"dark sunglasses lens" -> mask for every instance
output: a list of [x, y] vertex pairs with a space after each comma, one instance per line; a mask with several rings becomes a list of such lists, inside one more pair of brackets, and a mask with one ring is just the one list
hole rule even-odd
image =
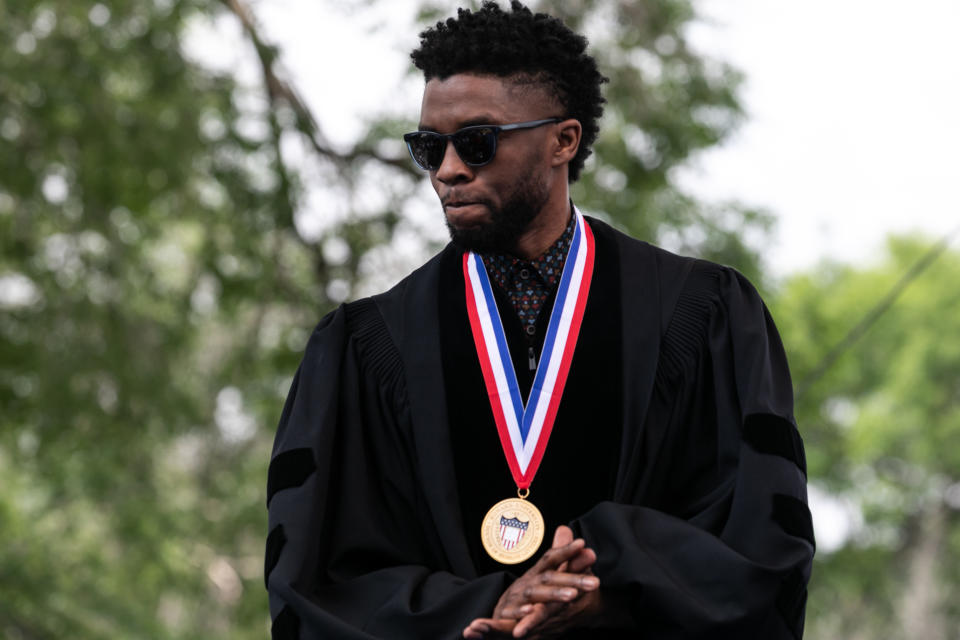
[[496, 133], [494, 129], [483, 127], [474, 127], [457, 132], [453, 137], [453, 144], [458, 154], [465, 163], [475, 166], [487, 164], [493, 159], [496, 145]]
[[427, 132], [421, 132], [407, 138], [407, 142], [410, 153], [416, 163], [422, 168], [426, 170], [436, 170], [442, 162], [444, 154], [446, 142], [442, 136]]

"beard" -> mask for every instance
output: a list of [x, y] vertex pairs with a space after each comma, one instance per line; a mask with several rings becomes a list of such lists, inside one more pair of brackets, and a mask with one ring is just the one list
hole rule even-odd
[[487, 201], [482, 202], [491, 213], [488, 221], [467, 227], [454, 227], [447, 218], [446, 222], [452, 242], [465, 250], [480, 253], [511, 253], [515, 247], [519, 237], [539, 214], [549, 199], [549, 191], [547, 185], [528, 174], [504, 200], [502, 206], [498, 207]]

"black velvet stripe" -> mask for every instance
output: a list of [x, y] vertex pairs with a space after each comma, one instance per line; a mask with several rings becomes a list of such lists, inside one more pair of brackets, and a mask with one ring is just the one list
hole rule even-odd
[[802, 501], [792, 496], [781, 494], [773, 494], [773, 518], [786, 533], [806, 540], [815, 547], [815, 541], [811, 515], [808, 506]]
[[347, 329], [355, 341], [362, 356], [363, 364], [371, 368], [375, 376], [386, 388], [396, 390], [403, 378], [403, 368], [400, 354], [390, 335], [382, 316], [375, 302], [370, 297], [345, 305], [346, 321]]
[[793, 462], [806, 476], [807, 472], [804, 448], [800, 434], [792, 423], [782, 417], [770, 414], [752, 414], [746, 418], [744, 425], [743, 438], [753, 449], [760, 453], [779, 456]]
[[689, 365], [702, 351], [707, 338], [710, 318], [717, 300], [720, 269], [719, 265], [697, 260], [692, 266], [678, 298], [669, 323], [663, 337], [656, 376], [657, 382], [661, 384], [673, 379]]
[[798, 569], [794, 569], [782, 583], [776, 601], [777, 607], [791, 633], [796, 640], [800, 640], [803, 635], [805, 616], [805, 609], [807, 598], [807, 590], [802, 574]]
[[299, 640], [300, 619], [288, 606], [284, 606], [273, 622], [271, 628], [271, 634], [272, 640]]
[[269, 577], [279, 560], [281, 552], [287, 541], [282, 523], [272, 529], [268, 535], [266, 545], [264, 575], [265, 586], [269, 588], [268, 583]]
[[299, 448], [285, 451], [274, 457], [269, 466], [267, 489], [267, 506], [277, 492], [302, 485], [311, 474], [315, 472], [316, 466], [312, 451], [307, 448]]

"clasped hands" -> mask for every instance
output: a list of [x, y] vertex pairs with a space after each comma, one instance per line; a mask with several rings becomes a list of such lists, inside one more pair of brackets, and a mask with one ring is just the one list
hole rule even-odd
[[539, 561], [511, 585], [500, 598], [494, 610], [492, 618], [480, 618], [473, 620], [463, 633], [463, 638], [472, 639], [490, 637], [547, 637], [573, 627], [599, 614], [601, 607], [599, 579], [591, 573], [591, 568], [596, 561], [596, 552], [586, 547], [584, 539], [574, 539], [572, 529], [561, 525], [556, 531], [551, 548], [541, 557]]

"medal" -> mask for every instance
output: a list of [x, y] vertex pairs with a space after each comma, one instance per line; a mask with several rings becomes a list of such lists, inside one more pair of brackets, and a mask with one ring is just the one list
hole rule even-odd
[[502, 564], [516, 564], [525, 561], [537, 551], [544, 537], [545, 527], [542, 515], [534, 505], [525, 499], [519, 498], [508, 498], [494, 505], [484, 517], [481, 527], [481, 540], [484, 548], [493, 559]]
[[569, 371], [583, 317], [592, 277], [594, 258], [594, 238], [582, 215], [574, 208], [575, 223], [573, 235], [558, 287], [543, 346], [543, 351], [526, 404], [522, 401], [506, 338], [489, 279], [480, 256], [472, 252], [464, 253], [463, 261], [467, 309], [475, 344], [499, 437], [519, 496], [499, 502], [485, 516], [481, 531], [483, 546], [490, 556], [504, 564], [519, 563], [534, 555], [544, 536], [544, 521], [538, 509], [525, 499], [546, 449]]

